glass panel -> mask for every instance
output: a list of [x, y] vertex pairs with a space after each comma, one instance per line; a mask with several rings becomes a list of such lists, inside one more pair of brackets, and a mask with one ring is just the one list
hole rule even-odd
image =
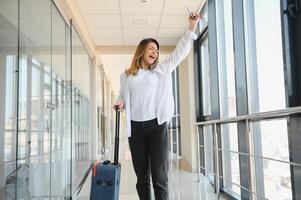
[[46, 65], [44, 65], [44, 83], [41, 84], [45, 87], [43, 88], [44, 100], [44, 113], [43, 118], [44, 126], [43, 137], [42, 141], [43, 145], [42, 149], [43, 155], [42, 155], [44, 160], [48, 162], [50, 157], [49, 158], [50, 146], [50, 137], [51, 117], [50, 113], [52, 108], [51, 97], [51, 77], [50, 73], [46, 72], [48, 71], [50, 67]]
[[0, 111], [0, 171], [0, 198], [7, 199], [15, 194], [16, 172], [16, 119], [15, 112], [16, 80], [15, 73], [17, 61], [16, 58], [18, 51], [18, 29], [17, 25], [18, 13], [18, 0], [0, 0]]
[[19, 79], [19, 103], [18, 152], [18, 168], [19, 166], [17, 181], [18, 179], [18, 187], [17, 199], [21, 198], [28, 199], [40, 199], [50, 196], [50, 165], [49, 161], [50, 155], [50, 128], [51, 124], [50, 117], [51, 113], [49, 101], [51, 92], [49, 86], [43, 83], [49, 84], [49, 76], [44, 70], [51, 71], [51, 1], [47, 0], [30, 0], [28, 1], [20, 1], [20, 56], [21, 56], [19, 68], [20, 68]]
[[12, 55], [1, 55], [1, 65], [4, 69], [5, 70], [1, 70], [1, 76], [4, 76], [1, 80], [6, 82], [2, 84], [5, 86], [5, 95], [2, 95], [3, 99], [1, 100], [5, 100], [5, 129], [11, 130], [15, 128], [13, 124], [14, 120], [14, 108], [13, 103], [14, 105], [14, 101], [15, 89], [14, 91], [15, 84], [15, 80], [14, 71], [16, 67], [16, 56]]
[[239, 154], [234, 152], [238, 152], [238, 143], [237, 124], [235, 123], [231, 123], [229, 124], [225, 124], [221, 125], [222, 146], [223, 152], [223, 164], [224, 190], [237, 198], [240, 198], [240, 187], [237, 185], [240, 185], [240, 180], [239, 159]]
[[70, 186], [71, 168], [71, 125], [70, 119], [71, 115], [71, 98], [70, 93], [71, 67], [69, 61], [70, 57], [70, 29], [67, 25], [57, 9], [53, 4], [52, 6], [52, 73], [51, 77], [52, 85], [52, 124], [51, 139], [52, 143], [51, 148], [52, 155], [51, 160], [51, 195], [53, 199], [63, 199], [71, 196]]
[[168, 130], [170, 141], [169, 139], [170, 144], [169, 145], [171, 148], [174, 158], [176, 158], [178, 157], [180, 153], [178, 147], [179, 149], [179, 144], [178, 138], [180, 138], [179, 133], [179, 123], [180, 125], [179, 118], [179, 113], [180, 115], [179, 107], [180, 109], [179, 100], [179, 92], [178, 73], [178, 68], [172, 72], [172, 82], [173, 94], [175, 102], [175, 106], [174, 111], [175, 116], [173, 117], [172, 118], [169, 125], [169, 132]]
[[51, 139], [52, 143], [51, 148], [51, 193], [52, 199], [63, 199], [66, 197], [71, 196], [71, 192], [69, 187], [71, 174], [70, 170], [71, 166], [71, 157], [70, 152], [71, 148], [70, 144], [71, 134], [70, 124], [71, 109], [70, 98], [71, 98], [68, 86], [71, 77], [70, 70], [70, 64], [68, 63], [69, 57], [68, 53], [70, 53], [69, 48], [70, 30], [62, 17], [54, 5], [52, 3], [52, 74], [51, 78], [52, 90], [52, 114]]
[[207, 8], [204, 9], [206, 9], [203, 15], [202, 17], [201, 15], [201, 19], [198, 26], [199, 28], [199, 30], [198, 30], [200, 34], [207, 26], [208, 22], [208, 12]]
[[218, 62], [219, 84], [220, 106], [220, 112], [221, 118], [225, 117], [229, 117], [236, 116], [236, 102], [235, 79], [234, 52], [233, 47], [233, 41], [232, 5], [231, 0], [220, 0], [216, 2], [217, 12], [217, 28]]
[[214, 182], [214, 157], [213, 140], [213, 135], [212, 126], [204, 126], [203, 129], [204, 137], [205, 155], [205, 162], [206, 174], [209, 178], [212, 183]]
[[31, 82], [32, 86], [32, 90], [31, 99], [32, 99], [31, 104], [31, 130], [34, 131], [38, 131], [39, 129], [39, 115], [41, 111], [40, 109], [41, 99], [41, 87], [40, 83], [41, 83], [40, 73], [41, 75], [40, 68], [34, 67], [34, 65], [32, 65], [32, 78]]
[[[0, 198], [9, 199], [49, 199], [51, 195], [56, 199], [62, 199], [71, 197], [70, 183], [71, 171], [71, 131], [70, 70], [69, 29], [55, 7], [50, 0], [30, 0], [26, 1], [8, 0], [1, 0], [0, 13], [0, 86], [0, 110], [5, 112], [0, 113], [0, 134], [0, 161]], [[80, 136], [84, 145], [81, 150], [82, 159], [89, 157], [87, 137], [85, 137], [89, 132], [89, 83], [86, 90], [81, 88], [81, 93], [87, 93], [80, 105], [83, 105], [79, 113], [83, 113], [80, 128], [86, 132]], [[17, 66], [18, 40], [18, 33], [20, 37], [19, 66]], [[16, 117], [16, 105], [18, 105], [19, 113]], [[83, 78], [89, 82], [91, 77], [87, 76]], [[87, 70], [89, 75], [89, 65], [84, 65]], [[81, 86], [81, 81], [77, 81], [77, 87]], [[5, 187], [5, 193], [1, 189]]]
[[74, 192], [85, 172], [90, 162], [90, 156], [86, 149], [89, 144], [90, 144], [91, 136], [89, 120], [90, 112], [90, 58], [88, 52], [83, 44], [74, 28], [72, 30], [72, 71], [73, 85], [72, 92], [73, 97], [72, 108], [72, 173], [72, 191]]
[[[288, 142], [287, 123], [287, 119], [278, 119], [276, 120], [264, 121], [252, 123], [252, 131], [254, 150], [254, 155], [259, 156], [254, 158], [255, 171], [255, 175], [258, 180], [256, 182], [258, 190], [257, 192], [263, 196], [269, 199], [292, 199], [290, 165], [288, 164], [270, 160], [268, 159], [275, 159], [283, 161], [289, 162], [289, 149]], [[267, 158], [267, 159], [260, 158], [261, 156]]]
[[256, 0], [252, 1], [244, 0], [244, 12], [246, 55], [247, 74], [248, 80], [249, 106], [250, 113], [282, 109], [286, 107], [284, 81], [282, 41], [281, 18], [280, 0], [265, 0], [267, 1]]
[[259, 122], [260, 126], [262, 143], [263, 144], [262, 153], [263, 156], [266, 157], [283, 160], [285, 161], [289, 161], [289, 153], [287, 129], [287, 120], [285, 119], [279, 119], [281, 120], [263, 121]]
[[263, 159], [264, 167], [264, 182], [265, 196], [267, 199], [280, 200], [289, 200], [293, 199], [292, 196], [291, 180], [290, 169], [290, 165], [286, 163], [283, 163], [270, 160], [266, 159]]
[[198, 126], [199, 138], [198, 137], [199, 141], [199, 153], [200, 153], [199, 157], [200, 161], [199, 166], [200, 164], [201, 173], [205, 175], [205, 156], [204, 141], [204, 135], [203, 128], [204, 127]]
[[34, 156], [38, 156], [38, 134], [40, 133], [33, 131], [32, 130], [31, 137], [31, 154], [32, 158]]
[[105, 105], [105, 101], [106, 97], [105, 88], [105, 78], [103, 75], [101, 78], [101, 88], [102, 96], [101, 101], [100, 118], [101, 135], [100, 142], [101, 140], [100, 147], [100, 153], [104, 154], [105, 152], [105, 145], [106, 147], [105, 138], [105, 131], [106, 127], [105, 122], [105, 117], [104, 112], [106, 103]]
[[[19, 121], [19, 125], [18, 129], [19, 129], [24, 132], [25, 130], [26, 132], [27, 112], [27, 62], [26, 57], [22, 56], [19, 62], [19, 104], [19, 115], [18, 117]], [[26, 145], [24, 144], [23, 144], [24, 146]]]
[[[105, 129], [107, 129], [104, 119], [105, 119], [104, 115], [105, 109], [105, 100], [106, 96], [105, 83], [105, 74], [102, 66], [98, 66], [100, 70], [97, 70], [97, 76], [96, 78], [97, 82], [96, 86], [97, 90], [96, 92], [97, 96], [96, 95], [97, 103], [97, 121], [98, 125], [97, 132], [97, 153], [102, 155], [105, 151], [105, 144], [106, 146], [105, 139]], [[111, 135], [111, 141], [114, 141], [114, 135]], [[114, 122], [115, 120], [115, 112], [113, 116]], [[114, 129], [113, 129], [115, 132], [115, 121], [114, 124]]]
[[210, 81], [210, 74], [209, 57], [208, 38], [202, 43], [201, 48], [200, 54], [201, 60], [201, 67], [202, 75], [201, 73], [202, 81], [202, 93], [203, 111], [204, 116], [210, 115], [211, 113], [211, 104]]
[[[4, 163], [4, 166], [0, 164], [0, 176], [2, 179], [4, 181], [10, 177], [11, 173], [13, 173], [15, 169], [16, 153], [16, 134], [15, 121], [16, 123], [15, 116], [15, 82], [14, 69], [16, 69], [16, 56], [9, 55], [5, 55], [5, 53], [2, 54], [4, 55], [0, 55], [0, 62], [1, 62], [0, 66], [2, 70], [0, 76], [4, 78], [0, 78], [1, 85], [2, 85], [2, 81], [6, 81], [3, 83], [4, 89], [3, 87], [0, 89], [1, 93], [0, 101], [1, 110], [6, 110], [0, 114], [5, 114], [5, 117], [0, 117], [0, 132], [3, 133], [5, 132], [4, 137], [0, 136], [0, 140], [4, 142], [4, 149], [1, 147], [0, 152], [4, 152], [4, 162], [0, 156], [0, 163]], [[5, 182], [2, 182], [3, 186], [5, 185]], [[11, 183], [7, 184], [7, 186], [11, 185]]]

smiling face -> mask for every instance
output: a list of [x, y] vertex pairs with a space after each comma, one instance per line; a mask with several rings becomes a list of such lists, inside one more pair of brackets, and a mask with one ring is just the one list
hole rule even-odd
[[155, 63], [155, 62], [158, 58], [159, 54], [158, 46], [153, 42], [149, 42], [146, 46], [144, 50], [143, 56], [142, 57], [142, 61], [145, 67], [146, 65], [147, 67], [147, 68]]

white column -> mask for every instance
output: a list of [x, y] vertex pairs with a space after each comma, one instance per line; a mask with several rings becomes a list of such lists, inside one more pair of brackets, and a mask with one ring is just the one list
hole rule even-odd
[[5, 60], [6, 56], [4, 55], [0, 55], [0, 86], [1, 84], [0, 91], [0, 111], [1, 109], [0, 116], [0, 188], [4, 188], [5, 184], [5, 179], [6, 181], [5, 174], [4, 155], [4, 148], [5, 148], [4, 144], [5, 124], [5, 100], [6, 94], [5, 96], [6, 90], [6, 62]]

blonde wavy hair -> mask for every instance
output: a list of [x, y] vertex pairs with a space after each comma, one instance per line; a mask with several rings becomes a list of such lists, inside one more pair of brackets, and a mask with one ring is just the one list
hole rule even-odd
[[[151, 38], [145, 38], [147, 39], [143, 39], [138, 45], [135, 52], [134, 56], [132, 60], [131, 65], [128, 69], [125, 70], [125, 72], [127, 76], [132, 75], [136, 75], [138, 71], [139, 68], [142, 68], [141, 63], [141, 58], [143, 57], [144, 51], [147, 45], [151, 42], [155, 43], [157, 46], [159, 51], [159, 44], [155, 39]], [[158, 62], [159, 54], [158, 57], [155, 61], [150, 67], [151, 70], [155, 68]]]

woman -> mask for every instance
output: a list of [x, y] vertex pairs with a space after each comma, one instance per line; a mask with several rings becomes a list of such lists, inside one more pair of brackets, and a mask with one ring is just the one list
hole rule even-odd
[[125, 107], [126, 124], [133, 164], [137, 179], [136, 187], [140, 200], [151, 200], [151, 195], [150, 174], [152, 177], [153, 187], [156, 200], [168, 200], [168, 142], [167, 125], [173, 115], [174, 109], [174, 102], [172, 92], [172, 80], [171, 73], [188, 54], [196, 37], [195, 30], [200, 18], [199, 14], [193, 13], [189, 19], [189, 29], [182, 37], [178, 43], [176, 49], [162, 63], [158, 64], [159, 50], [159, 44], [155, 39], [149, 38], [142, 40], [139, 44], [134, 55], [130, 68], [120, 75], [120, 93], [118, 98], [114, 107], [120, 109]]

